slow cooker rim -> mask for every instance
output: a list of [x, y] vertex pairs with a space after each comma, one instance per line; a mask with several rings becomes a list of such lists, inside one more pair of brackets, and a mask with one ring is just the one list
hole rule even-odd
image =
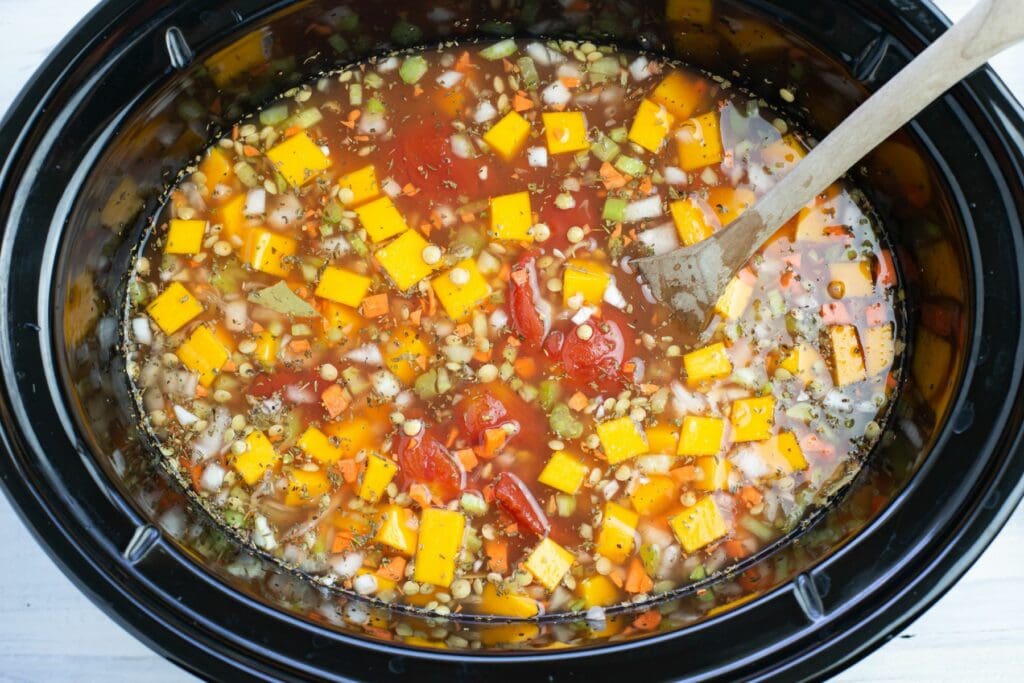
[[[11, 478], [7, 461], [3, 462], [3, 484], [9, 498], [16, 501], [16, 508], [50, 555], [56, 559], [66, 574], [73, 577], [76, 583], [85, 582], [81, 576], [68, 571], [70, 564], [65, 562], [65, 556], [52, 546], [53, 540], [52, 536], [44, 541], [42, 537], [44, 525], [53, 523], [57, 520], [46, 513], [49, 511], [34, 507], [44, 505], [43, 498], [33, 489], [27, 492], [26, 487], [16, 485], [19, 480]], [[82, 22], [33, 78], [31, 83], [22, 94], [18, 104], [4, 120], [3, 131], [8, 132], [15, 123], [29, 95], [37, 92], [41, 89], [46, 90], [44, 76], [55, 70], [61, 70], [60, 64], [69, 64], [71, 60], [62, 60], [58, 62], [57, 57], [69, 51], [75, 51], [73, 39], [96, 35], [90, 28], [96, 28], [100, 21], [109, 21], [104, 15], [103, 11], [113, 9], [109, 3], [101, 6]], [[94, 602], [112, 603], [109, 592], [110, 583], [96, 565], [91, 565], [90, 569], [95, 570], [97, 586], [109, 588], [107, 593], [95, 589], [91, 581], [87, 591]], [[986, 531], [976, 539], [975, 546], [981, 543], [982, 549], [998, 531], [993, 527], [982, 524]], [[62, 536], [61, 541], [68, 541], [66, 551], [71, 559], [81, 559], [80, 551], [72, 544], [67, 536]], [[661, 639], [669, 639], [680, 634], [670, 633], [663, 636], [644, 640], [634, 645], [645, 646], [654, 644]], [[147, 642], [151, 647], [155, 645], [150, 639], [147, 632], [141, 629], [128, 627], [133, 633]], [[972, 78], [972, 86], [984, 76], [994, 82], [997, 91], [1001, 86], [989, 71]], [[1001, 517], [1000, 526], [1010, 514], [1009, 505], [1005, 504], [996, 508], [1001, 514], [995, 517]], [[8, 175], [13, 154], [4, 162], [0, 183]], [[7, 403], [3, 402], [3, 420], [9, 424], [10, 416]], [[9, 435], [3, 434], [4, 444], [9, 453], [13, 446]], [[612, 652], [618, 650], [618, 646], [603, 645], [597, 647], [604, 652]], [[595, 648], [586, 648], [571, 656], [578, 656], [592, 653]], [[188, 666], [187, 660], [181, 657], [173, 657], [176, 662]], [[1018, 489], [1008, 500], [1018, 498], [1021, 493]], [[139, 605], [126, 601], [129, 607], [137, 610]], [[376, 645], [367, 641], [360, 641], [360, 646]], [[157, 645], [156, 649], [168, 654], [162, 645]], [[494, 661], [493, 656], [488, 656], [481, 661]], [[458, 659], [463, 660], [468, 659], [467, 655], [459, 655]], [[125, 616], [115, 608], [119, 618]], [[539, 657], [535, 654], [530, 654], [531, 659]], [[184, 634], [176, 633], [174, 635], [180, 638]], [[408, 650], [403, 648], [402, 652], [408, 655]], [[43, 99], [35, 99], [37, 104]], [[118, 14], [110, 11], [111, 16]], [[955, 581], [951, 580], [947, 583], [951, 584]], [[934, 13], [934, 8], [928, 7]], [[136, 6], [142, 3], [137, 1]]]

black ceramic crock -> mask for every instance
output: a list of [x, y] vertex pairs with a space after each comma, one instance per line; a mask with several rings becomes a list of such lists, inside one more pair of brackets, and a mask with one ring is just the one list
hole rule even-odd
[[[945, 29], [946, 20], [927, 2], [899, 0], [709, 0], [550, 2], [523, 0], [370, 3], [361, 0], [233, 1], [105, 1], [58, 47], [23, 92], [0, 128], [0, 477], [9, 498], [54, 560], [96, 604], [157, 651], [197, 674], [214, 679], [378, 679], [401, 673], [432, 679], [622, 679], [814, 677], [837, 671], [884, 643], [950, 588], [997, 533], [1022, 495], [1021, 415], [1024, 173], [1021, 109], [988, 68], [970, 77], [852, 172], [883, 220], [898, 254], [911, 326], [901, 399], [867, 467], [840, 500], [783, 549], [659, 606], [665, 617], [658, 632], [637, 632], [621, 614], [605, 629], [571, 623], [487, 625], [397, 616], [318, 589], [237, 549], [191, 513], [185, 498], [151, 469], [151, 453], [136, 432], [117, 347], [124, 272], [135, 242], [177, 171], [212, 137], [286, 85], [357, 58], [413, 44], [504, 35], [587, 38], [678, 57], [752, 89], [813, 133], [823, 133]], [[778, 98], [781, 86], [800, 94], [793, 105]]]

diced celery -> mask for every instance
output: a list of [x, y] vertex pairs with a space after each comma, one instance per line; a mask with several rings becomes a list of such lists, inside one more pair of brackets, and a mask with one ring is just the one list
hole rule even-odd
[[246, 162], [242, 161], [235, 164], [233, 169], [240, 182], [248, 187], [255, 187], [260, 184], [258, 176], [254, 168]]
[[576, 509], [576, 500], [575, 496], [562, 493], [556, 494], [556, 507], [558, 516], [565, 518], [573, 515]]
[[279, 124], [287, 118], [288, 114], [288, 105], [285, 103], [279, 103], [262, 110], [259, 115], [259, 120], [262, 125], [267, 126], [273, 126]]
[[385, 105], [383, 103], [378, 97], [372, 97], [367, 101], [366, 108], [367, 112], [373, 114], [380, 114], [386, 111]]
[[599, 59], [589, 65], [589, 71], [592, 81], [596, 83], [600, 83], [618, 77], [620, 68], [618, 58], [607, 56]]
[[322, 114], [318, 108], [311, 107], [297, 112], [291, 119], [294, 125], [307, 129], [319, 123], [323, 118]]
[[591, 150], [602, 162], [611, 162], [620, 152], [619, 144], [604, 134], [599, 132], [595, 141], [591, 146]]
[[519, 68], [522, 84], [528, 89], [534, 89], [538, 87], [540, 80], [535, 64], [532, 58], [525, 56], [518, 59], [516, 63]]
[[617, 197], [608, 197], [605, 203], [602, 215], [603, 220], [614, 222], [622, 222], [625, 218], [625, 209], [628, 203], [625, 199]]
[[558, 382], [555, 380], [545, 380], [540, 383], [538, 398], [539, 404], [545, 411], [550, 410], [559, 397], [560, 389]]
[[422, 30], [417, 26], [403, 19], [396, 22], [392, 30], [391, 36], [394, 41], [402, 45], [410, 45], [419, 41], [422, 36]]
[[378, 74], [374, 72], [369, 72], [364, 77], [363, 82], [368, 88], [379, 89], [383, 84], [383, 78]]
[[777, 318], [783, 316], [786, 310], [786, 304], [781, 294], [778, 290], [774, 289], [768, 293], [768, 300], [769, 308], [773, 317]]
[[516, 40], [512, 39], [505, 39], [492, 44], [480, 51], [480, 56], [490, 61], [494, 61], [506, 58], [514, 54], [517, 50]]
[[328, 38], [328, 42], [335, 51], [339, 53], [343, 53], [347, 51], [349, 46], [347, 40], [343, 37], [337, 34], [333, 34]]
[[748, 515], [743, 517], [739, 524], [752, 533], [762, 541], [769, 542], [778, 535], [773, 529], [757, 519]]
[[643, 175], [646, 169], [645, 165], [641, 160], [625, 155], [621, 155], [615, 160], [614, 165], [616, 169], [629, 176], [638, 177]]
[[349, 97], [351, 106], [360, 106], [363, 100], [362, 95], [362, 85], [358, 83], [354, 83], [349, 86]]
[[660, 550], [659, 546], [652, 544], [645, 544], [640, 548], [639, 555], [645, 570], [649, 576], [656, 576], [659, 567], [660, 559]]
[[325, 205], [323, 211], [322, 216], [323, 220], [329, 223], [334, 224], [340, 223], [343, 217], [343, 207], [337, 202], [332, 200]]
[[414, 387], [414, 391], [421, 400], [429, 400], [437, 395], [436, 385], [437, 375], [436, 370], [430, 370], [416, 377]]
[[618, 127], [609, 131], [608, 136], [614, 141], [621, 144], [626, 142], [628, 139], [628, 130], [624, 127]]
[[555, 406], [549, 417], [549, 424], [551, 428], [559, 437], [569, 439], [576, 439], [583, 435], [583, 424], [574, 418], [568, 406], [560, 403]]
[[425, 58], [419, 55], [407, 56], [399, 68], [399, 74], [403, 81], [408, 84], [415, 84], [422, 78], [428, 69], [428, 64]]
[[698, 565], [691, 573], [689, 577], [690, 581], [700, 581], [706, 578], [707, 574], [704, 565]]
[[369, 252], [369, 248], [363, 240], [357, 236], [354, 235], [349, 238], [350, 245], [355, 253], [360, 256], [366, 256]]
[[461, 495], [460, 504], [463, 510], [468, 514], [474, 516], [480, 516], [486, 514], [488, 510], [488, 505], [482, 496], [474, 493], [466, 492]]

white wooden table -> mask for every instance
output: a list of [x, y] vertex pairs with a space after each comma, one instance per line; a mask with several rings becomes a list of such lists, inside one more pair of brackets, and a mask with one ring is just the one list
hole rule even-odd
[[[7, 502], [0, 495], [0, 681], [81, 681], [102, 680], [106, 683], [193, 680], [190, 676], [156, 655], [115, 624], [73, 587], [31, 538]], [[1024, 664], [1024, 513], [1023, 507], [964, 579], [935, 606], [897, 638], [837, 678], [841, 681], [925, 681], [1020, 680]], [[0, 0], [0, 113], [4, 112], [15, 95], [53, 46], [93, 5], [95, 0]], [[1017, 95], [1024, 100], [1024, 46], [1000, 55], [993, 64]], [[936, 0], [937, 4], [954, 20], [963, 14], [972, 0]]]

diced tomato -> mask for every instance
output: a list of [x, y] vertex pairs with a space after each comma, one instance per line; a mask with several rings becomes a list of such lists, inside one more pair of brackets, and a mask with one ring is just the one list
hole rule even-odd
[[564, 369], [570, 378], [584, 384], [596, 383], [601, 389], [611, 390], [620, 385], [624, 379], [621, 370], [626, 344], [622, 329], [615, 321], [607, 318], [599, 320], [593, 319], [583, 324], [591, 327], [592, 333], [587, 339], [581, 338], [579, 331], [580, 326], [575, 326], [565, 334], [561, 349], [561, 361]]
[[423, 431], [415, 437], [403, 436], [399, 440], [396, 451], [398, 459], [401, 485], [406, 488], [415, 483], [423, 484], [439, 502], [447, 502], [460, 495], [465, 486], [466, 476], [460, 463], [437, 438], [427, 431]]
[[298, 393], [308, 392], [311, 398], [309, 402], [316, 402], [320, 391], [326, 387], [326, 383], [320, 377], [318, 372], [314, 369], [303, 370], [299, 372], [281, 369], [269, 374], [261, 374], [254, 379], [247, 390], [250, 395], [259, 398], [267, 398], [273, 395], [284, 391], [287, 387], [291, 387]]
[[487, 429], [499, 428], [507, 422], [516, 422], [509, 418], [507, 409], [502, 402], [489, 393], [484, 392], [463, 399], [457, 406], [467, 436], [474, 445], [481, 442]]
[[524, 254], [512, 269], [510, 275], [509, 314], [512, 328], [525, 344], [532, 346], [538, 345], [546, 336], [551, 324], [551, 305], [539, 297], [539, 289], [534, 256], [530, 254]]
[[410, 183], [427, 193], [449, 199], [461, 193], [476, 196], [482, 194], [485, 182], [480, 179], [478, 173], [481, 164], [479, 160], [457, 158], [452, 152], [450, 139], [454, 130], [449, 122], [439, 119], [420, 123], [398, 131], [391, 153], [399, 183]]
[[516, 520], [520, 527], [527, 529], [536, 535], [541, 536], [546, 535], [550, 529], [550, 524], [541, 507], [532, 493], [517, 475], [508, 472], [502, 472], [495, 478], [494, 491], [495, 498], [503, 510]]

